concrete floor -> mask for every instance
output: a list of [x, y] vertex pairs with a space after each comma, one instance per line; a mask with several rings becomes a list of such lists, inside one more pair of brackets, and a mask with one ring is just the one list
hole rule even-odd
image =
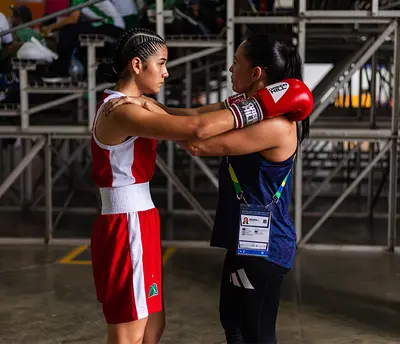
[[[375, 344], [400, 343], [400, 288], [400, 257], [387, 254], [365, 254], [304, 252], [298, 252], [295, 267], [288, 275], [284, 283], [282, 299], [278, 322], [278, 339], [280, 344], [304, 343], [311, 344], [362, 343]], [[71, 251], [71, 247], [15, 246], [1, 246], [0, 251], [0, 343], [14, 344], [25, 343], [33, 344], [78, 343], [93, 344], [105, 343], [105, 328], [100, 306], [95, 299], [90, 263], [82, 264], [60, 263], [59, 260]], [[225, 341], [219, 324], [218, 311], [219, 279], [224, 252], [217, 249], [194, 250], [177, 249], [165, 263], [165, 300], [167, 312], [167, 327], [162, 340], [165, 344], [221, 344]], [[84, 251], [74, 260], [87, 261], [89, 254]]]

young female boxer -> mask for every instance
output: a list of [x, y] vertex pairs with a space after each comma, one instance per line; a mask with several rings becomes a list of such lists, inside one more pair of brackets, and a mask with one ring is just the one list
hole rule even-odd
[[168, 74], [166, 67], [167, 49], [163, 39], [149, 30], [133, 29], [124, 34], [117, 45], [116, 56], [113, 64], [99, 70], [111, 76], [117, 84], [114, 90], [106, 90], [94, 121], [92, 133], [92, 156], [93, 160], [92, 177], [100, 191], [102, 203], [102, 211], [94, 225], [91, 244], [93, 272], [98, 300], [102, 303], [104, 315], [108, 326], [108, 344], [158, 343], [164, 327], [164, 317], [162, 301], [162, 287], [161, 256], [158, 212], [152, 201], [149, 189], [149, 182], [154, 174], [156, 154], [156, 139], [185, 140], [208, 139], [231, 130], [250, 126], [267, 118], [288, 112], [298, 119], [309, 114], [311, 93], [300, 80], [288, 80], [289, 90], [279, 99], [274, 99], [274, 92], [259, 90], [250, 101], [237, 102], [229, 101], [229, 109], [193, 116], [172, 116], [153, 103], [145, 100], [144, 107], [133, 104], [120, 105], [110, 112], [105, 110], [106, 104], [113, 99], [124, 97], [140, 97], [144, 94], [154, 94], [158, 92]]

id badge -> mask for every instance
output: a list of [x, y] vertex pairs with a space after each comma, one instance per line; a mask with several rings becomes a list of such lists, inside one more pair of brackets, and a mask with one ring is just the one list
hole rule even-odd
[[237, 251], [237, 255], [260, 256], [259, 257], [268, 256], [269, 252], [270, 229], [271, 225], [271, 212], [262, 206], [241, 204], [240, 211], [240, 220], [238, 240]]

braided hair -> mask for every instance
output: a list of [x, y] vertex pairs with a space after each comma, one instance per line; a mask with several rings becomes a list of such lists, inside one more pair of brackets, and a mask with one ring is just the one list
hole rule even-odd
[[161, 36], [150, 30], [142, 28], [134, 28], [123, 33], [119, 39], [116, 48], [116, 53], [113, 62], [100, 64], [98, 68], [98, 73], [108, 82], [117, 82], [119, 78], [123, 78], [127, 67], [130, 61], [136, 57], [140, 58], [143, 64], [162, 47], [166, 46], [166, 42]]

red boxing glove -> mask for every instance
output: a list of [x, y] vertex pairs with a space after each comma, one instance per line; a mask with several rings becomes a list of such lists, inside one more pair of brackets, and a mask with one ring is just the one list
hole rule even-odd
[[257, 91], [255, 95], [239, 103], [233, 103], [228, 107], [233, 113], [235, 120], [235, 128], [242, 128], [268, 118], [272, 118], [285, 113], [290, 120], [298, 122], [308, 117], [313, 109], [313, 97], [311, 92], [307, 86], [301, 81], [297, 79], [286, 79], [281, 82], [275, 83]]
[[238, 94], [228, 97], [224, 102], [225, 107], [228, 108], [233, 104], [242, 102], [244, 100], [248, 97], [247, 96], [245, 93], [242, 93]]

